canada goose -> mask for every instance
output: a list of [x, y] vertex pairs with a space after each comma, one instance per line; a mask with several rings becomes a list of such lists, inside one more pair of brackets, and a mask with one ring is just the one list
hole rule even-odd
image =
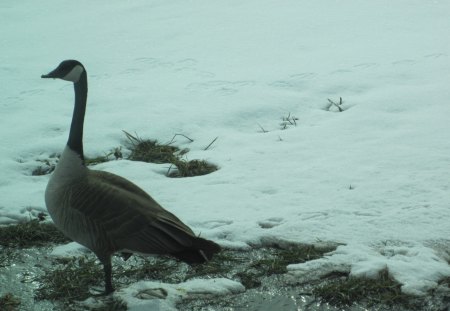
[[45, 78], [56, 78], [73, 82], [75, 91], [75, 102], [69, 136], [67, 144], [49, 181], [45, 193], [45, 200], [48, 211], [56, 226], [68, 237], [93, 251], [103, 265], [105, 278], [105, 294], [113, 293], [111, 257], [114, 252], [121, 252], [130, 255], [131, 253], [154, 254], [168, 254], [187, 263], [202, 263], [208, 260], [221, 249], [219, 245], [211, 241], [196, 236], [191, 229], [174, 215], [163, 208], [141, 188], [126, 179], [108, 172], [92, 170], [85, 167], [83, 149], [83, 127], [88, 89], [86, 71], [83, 65], [75, 60], [66, 60], [49, 73], [40, 77]]

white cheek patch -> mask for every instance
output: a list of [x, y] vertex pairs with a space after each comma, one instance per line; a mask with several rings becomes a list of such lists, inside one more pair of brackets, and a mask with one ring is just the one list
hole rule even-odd
[[84, 70], [83, 66], [77, 65], [65, 76], [61, 79], [68, 81], [74, 82], [75, 83], [79, 81], [81, 75]]

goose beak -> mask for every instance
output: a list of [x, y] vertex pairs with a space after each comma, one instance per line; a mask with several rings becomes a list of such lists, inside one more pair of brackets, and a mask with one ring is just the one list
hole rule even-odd
[[56, 69], [47, 74], [41, 75], [41, 78], [51, 78], [55, 79], [59, 77], [57, 76], [56, 72], [57, 70]]

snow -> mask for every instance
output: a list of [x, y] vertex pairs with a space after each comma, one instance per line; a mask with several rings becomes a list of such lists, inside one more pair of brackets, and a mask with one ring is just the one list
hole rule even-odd
[[50, 255], [55, 257], [64, 258], [68, 258], [75, 257], [83, 255], [87, 252], [89, 252], [89, 250], [83, 246], [75, 242], [71, 242], [69, 243], [57, 246], [54, 247], [51, 252]]
[[[96, 169], [106, 170], [126, 177], [144, 188], [159, 202], [190, 225], [194, 231], [227, 247], [244, 248], [269, 241], [291, 241], [301, 243], [324, 241], [343, 243], [336, 251], [317, 261], [289, 266], [290, 272], [300, 278], [306, 269], [345, 268], [355, 275], [373, 276], [385, 268], [402, 284], [405, 292], [420, 294], [436, 286], [439, 279], [450, 275], [448, 262], [450, 189], [450, 121], [450, 86], [449, 1], [387, 1], [269, 1], [143, 1], [65, 1], [47, 0], [39, 2], [4, 0], [0, 5], [1, 37], [0, 68], [0, 157], [0, 224], [29, 219], [30, 215], [45, 211], [44, 192], [49, 176], [31, 176], [31, 171], [43, 160], [62, 150], [66, 141], [72, 112], [73, 90], [69, 82], [40, 80], [40, 75], [49, 72], [64, 59], [77, 58], [86, 66], [89, 80], [89, 94], [85, 130], [85, 151], [88, 156], [100, 155], [127, 142], [121, 130], [166, 142], [179, 132], [195, 140], [191, 143], [178, 136], [177, 145], [191, 149], [188, 159], [204, 159], [219, 165], [220, 170], [206, 176], [175, 179], [165, 177], [168, 166], [120, 160], [97, 165]], [[337, 102], [343, 97], [345, 112], [325, 111], [329, 99]], [[280, 130], [281, 118], [290, 115], [298, 118], [296, 125]], [[217, 140], [207, 151], [203, 150], [216, 136]], [[188, 289], [197, 285], [183, 284]]]
[[176, 310], [176, 303], [181, 302], [182, 299], [193, 299], [205, 296], [220, 296], [233, 294], [245, 291], [244, 285], [234, 281], [222, 278], [215, 279], [198, 279], [192, 280], [178, 284], [167, 284], [156, 282], [142, 281], [134, 284], [126, 288], [114, 293], [114, 295], [122, 300], [127, 301], [127, 307], [129, 311], [150, 310], [168, 310], [166, 311]]

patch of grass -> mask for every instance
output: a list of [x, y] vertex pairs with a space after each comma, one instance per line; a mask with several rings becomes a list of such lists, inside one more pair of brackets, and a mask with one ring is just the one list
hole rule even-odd
[[341, 96], [338, 103], [330, 99], [328, 99], [328, 103], [326, 107], [325, 106], [325, 110], [329, 111], [333, 111], [330, 109], [334, 108], [336, 109], [337, 107], [337, 111], [342, 112], [344, 111], [343, 104], [343, 100]]
[[444, 285], [448, 285], [446, 286], [450, 288], [450, 277], [445, 277], [447, 278], [442, 278], [444, 279], [440, 280], [439, 284]]
[[113, 274], [118, 278], [126, 278], [128, 283], [130, 281], [138, 281], [144, 279], [154, 279], [159, 281], [172, 283], [181, 281], [181, 278], [178, 272], [179, 268], [179, 263], [172, 258], [164, 256], [150, 257], [134, 256], [135, 263], [126, 267], [117, 265], [113, 265], [114, 269]]
[[[47, 271], [45, 275], [35, 279], [42, 285], [36, 290], [35, 298], [39, 300], [46, 300], [57, 301], [68, 307], [75, 302], [84, 300], [91, 296], [90, 287], [95, 286], [103, 289], [104, 275], [102, 266], [94, 256], [88, 256], [66, 259], [54, 259], [58, 266]], [[114, 260], [120, 260], [113, 258], [113, 281], [118, 288], [120, 284], [128, 284], [145, 279], [154, 279], [165, 282], [178, 282], [182, 281], [179, 273], [179, 264], [176, 260], [163, 256], [149, 258], [137, 255], [132, 264], [121, 265], [114, 262]], [[126, 305], [122, 301], [113, 299], [100, 306], [93, 308], [92, 310], [102, 311], [103, 310], [116, 310], [118, 311], [127, 310]]]
[[10, 266], [14, 264], [17, 264], [21, 259], [21, 253], [17, 252], [17, 248], [7, 247], [1, 247], [0, 245], [0, 268], [2, 268]]
[[[125, 134], [132, 145], [131, 149], [131, 153], [128, 158], [129, 160], [156, 163], [158, 164], [167, 163], [171, 164], [167, 173], [166, 176], [171, 177], [188, 177], [205, 175], [218, 170], [217, 166], [204, 160], [195, 160], [187, 161], [181, 157], [190, 151], [187, 149], [179, 149], [178, 147], [171, 145], [172, 141], [167, 144], [162, 144], [155, 140], [146, 140], [124, 131]], [[206, 151], [217, 139], [216, 137], [205, 149]], [[176, 170], [171, 169], [175, 166]]]
[[20, 303], [21, 303], [19, 299], [15, 297], [10, 293], [7, 293], [0, 297], [0, 310], [5, 311], [14, 311], [19, 310]]
[[160, 144], [157, 140], [143, 139], [137, 136], [134, 136], [128, 132], [124, 131], [125, 134], [132, 145], [131, 152], [128, 158], [129, 160], [156, 163], [160, 164], [165, 163], [173, 163], [178, 157], [174, 154], [181, 151], [179, 148], [168, 144]]
[[382, 270], [377, 279], [373, 279], [347, 276], [335, 279], [326, 284], [313, 289], [313, 294], [321, 300], [337, 307], [347, 307], [357, 302], [362, 302], [366, 303], [370, 306], [381, 304], [390, 306], [395, 305], [402, 305], [408, 307], [413, 307], [409, 304], [412, 297], [402, 293], [400, 284], [390, 278], [387, 270]]
[[[320, 250], [308, 245], [300, 245], [284, 249], [269, 247], [259, 248], [248, 251], [234, 250], [224, 250], [216, 255], [209, 261], [203, 264], [189, 266], [167, 256], [147, 257], [135, 255], [124, 264], [116, 255], [113, 259], [113, 277], [117, 288], [140, 280], [151, 279], [169, 283], [179, 283], [193, 278], [216, 277], [223, 277], [239, 280], [247, 288], [260, 287], [264, 278], [273, 274], [285, 273], [287, 264], [301, 262], [318, 258], [331, 249]], [[84, 257], [61, 260], [57, 260], [60, 264], [36, 280], [42, 284], [36, 293], [36, 299], [44, 299], [56, 301], [66, 305], [75, 301], [83, 300], [92, 295], [89, 291], [89, 287], [103, 285], [103, 272], [102, 267], [93, 255]], [[122, 310], [120, 303], [117, 310]], [[106, 306], [104, 310], [110, 310]]]
[[265, 275], [259, 271], [247, 270], [246, 271], [242, 271], [237, 273], [236, 275], [239, 279], [241, 283], [246, 289], [250, 289], [260, 287], [262, 284], [261, 278]]
[[282, 121], [280, 124], [280, 128], [283, 130], [287, 129], [290, 126], [297, 126], [297, 124], [298, 118], [294, 116], [289, 113], [285, 118], [283, 115], [282, 120]]
[[290, 264], [301, 263], [323, 257], [325, 253], [335, 250], [335, 247], [328, 247], [319, 249], [312, 245], [298, 245], [297, 246], [293, 246], [284, 249], [278, 248], [272, 248], [266, 249], [267, 255], [262, 258], [253, 261], [249, 264], [248, 268], [237, 275], [240, 279], [242, 284], [247, 288], [252, 288], [259, 287], [261, 283], [260, 279], [265, 276], [276, 274], [282, 274], [287, 272], [287, 266]]
[[2, 227], [0, 227], [0, 245], [7, 247], [23, 247], [42, 246], [51, 243], [62, 243], [71, 241], [63, 235], [53, 224], [40, 222], [39, 220], [35, 219], [30, 221]]
[[176, 170], [173, 171], [169, 168], [167, 175], [169, 177], [189, 177], [205, 175], [213, 172], [218, 170], [218, 167], [214, 164], [208, 162], [204, 160], [193, 160], [189, 161], [182, 159], [177, 158], [171, 163], [176, 166]]
[[[103, 267], [94, 256], [89, 255], [80, 257], [67, 259], [54, 259], [57, 267], [47, 271], [46, 274], [36, 279], [41, 285], [36, 291], [35, 298], [39, 300], [46, 300], [57, 301], [66, 306], [76, 301], [82, 301], [93, 295], [91, 294], [90, 287], [95, 286], [103, 289], [104, 276]], [[136, 255], [126, 264], [115, 256], [113, 257], [113, 281], [119, 289], [124, 284], [128, 284], [146, 279], [152, 279], [164, 282], [174, 283], [182, 281], [183, 273], [180, 273], [180, 263], [173, 259], [165, 256], [151, 257], [145, 257]], [[111, 302], [105, 305], [92, 310], [126, 310], [126, 306], [119, 301]]]
[[224, 250], [214, 256], [212, 260], [204, 264], [191, 267], [186, 275], [185, 279], [206, 276], [237, 278], [247, 289], [261, 286], [263, 278], [275, 274], [282, 274], [287, 272], [286, 266], [293, 263], [299, 263], [323, 257], [323, 255], [335, 249], [335, 247], [330, 247], [319, 249], [311, 245], [297, 245], [284, 249], [272, 247], [265, 247], [251, 251], [258, 254], [255, 259], [251, 260], [240, 251], [230, 250]]
[[176, 157], [174, 153], [179, 151], [178, 147], [167, 145], [161, 144], [156, 140], [144, 140], [138, 144], [134, 145], [129, 158], [130, 160], [148, 162], [160, 164], [165, 163], [169, 163], [173, 162]]
[[287, 272], [287, 265], [291, 264], [300, 263], [320, 258], [324, 256], [324, 254], [335, 250], [335, 247], [317, 248], [313, 245], [300, 245], [296, 246], [292, 246], [288, 248], [284, 249], [279, 249], [275, 248], [273, 251], [273, 258], [264, 258], [260, 260], [253, 262], [251, 266], [261, 271], [264, 271], [265, 274], [281, 274]]
[[[15, 249], [7, 247], [3, 248], [4, 247], [0, 247], [0, 268], [6, 267], [16, 263], [18, 262], [20, 257], [18, 253]], [[1, 242], [1, 237], [0, 240]]]
[[229, 272], [239, 264], [240, 265], [244, 263], [245, 261], [244, 257], [236, 251], [228, 250], [223, 250], [219, 253], [214, 255], [212, 259], [204, 264], [191, 266], [184, 279], [185, 280], [204, 276], [225, 277], [229, 277], [233, 274]]
[[58, 300], [68, 302], [78, 300], [84, 300], [91, 296], [89, 292], [89, 287], [102, 284], [104, 277], [102, 266], [97, 263], [95, 258], [81, 257], [65, 260], [60, 260], [61, 265], [49, 271], [43, 276], [38, 279], [42, 286], [36, 290], [36, 299], [43, 300]]

